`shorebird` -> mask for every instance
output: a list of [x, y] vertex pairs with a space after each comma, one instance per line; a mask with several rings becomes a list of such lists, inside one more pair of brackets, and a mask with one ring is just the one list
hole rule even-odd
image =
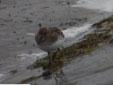
[[36, 43], [38, 44], [39, 48], [47, 52], [48, 52], [49, 59], [49, 63], [52, 63], [53, 60], [56, 54], [57, 53], [55, 53], [54, 57], [53, 55], [51, 60], [50, 53], [53, 51], [54, 52], [57, 52], [58, 49], [63, 46], [64, 39], [65, 41], [64, 35], [62, 31], [56, 27], [41, 27], [38, 31], [35, 36]]

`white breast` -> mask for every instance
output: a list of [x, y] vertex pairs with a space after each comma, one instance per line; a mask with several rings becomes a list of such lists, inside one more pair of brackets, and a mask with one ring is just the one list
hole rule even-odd
[[47, 44], [39, 45], [39, 48], [45, 51], [54, 51], [63, 45], [65, 39], [63, 38], [59, 38], [56, 42], [50, 45], [51, 44]]

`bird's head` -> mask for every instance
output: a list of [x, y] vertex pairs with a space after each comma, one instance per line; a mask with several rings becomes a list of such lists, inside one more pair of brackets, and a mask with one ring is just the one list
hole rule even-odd
[[41, 28], [39, 30], [39, 35], [46, 35], [47, 33], [47, 28], [45, 27]]

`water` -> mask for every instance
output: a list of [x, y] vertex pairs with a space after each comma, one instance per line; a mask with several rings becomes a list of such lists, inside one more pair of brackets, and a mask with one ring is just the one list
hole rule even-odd
[[65, 30], [63, 30], [63, 32], [65, 36], [65, 38], [70, 38], [75, 37], [80, 34], [88, 30], [91, 26], [91, 24], [84, 24], [83, 26], [77, 27], [75, 27], [77, 26], [68, 28]]
[[78, 2], [74, 5], [71, 6], [74, 7], [81, 7], [89, 9], [97, 10], [101, 12], [113, 12], [113, 0], [78, 0]]
[[19, 58], [20, 56], [22, 61], [27, 59], [28, 58], [34, 58], [34, 60], [39, 59], [41, 59], [45, 57], [46, 55], [47, 57], [47, 53], [45, 52], [42, 52], [38, 53], [30, 53], [32, 54], [23, 53], [19, 55], [18, 56]]
[[4, 74], [0, 74], [0, 83], [3, 79], [4, 80], [5, 75]]
[[[68, 16], [66, 15], [67, 11], [67, 5], [64, 4], [64, 5], [56, 3], [55, 0], [46, 0], [47, 3], [45, 3], [45, 0], [21, 0], [23, 1], [12, 0], [16, 2], [14, 3], [7, 4], [10, 0], [5, 0], [5, 2], [3, 1], [0, 8], [0, 36], [0, 47], [1, 45], [0, 52], [0, 83], [19, 83], [23, 80], [33, 76], [37, 76], [41, 74], [42, 74], [43, 70], [40, 68], [32, 70], [32, 71], [25, 68], [27, 67], [33, 63], [38, 59], [40, 59], [47, 55], [47, 53], [40, 50], [37, 46], [34, 39], [34, 34], [36, 31], [40, 22], [44, 26], [54, 26], [59, 27], [61, 23], [63, 23], [63, 27], [62, 25], [60, 29], [67, 28], [66, 30], [62, 30], [66, 38], [66, 43], [72, 44], [72, 42], [75, 42], [84, 37], [85, 33], [87, 34], [87, 32], [91, 30], [90, 28], [91, 24], [88, 22], [92, 23], [90, 19], [94, 21], [101, 18], [102, 16], [95, 9], [100, 11], [104, 11], [102, 9], [106, 10], [110, 10], [106, 12], [111, 12], [112, 8], [112, 2], [111, 0], [99, 0], [98, 2], [102, 2], [102, 1], [106, 2], [106, 4], [104, 8], [104, 4], [100, 9], [100, 4], [96, 3], [97, 1], [98, 0], [82, 0], [78, 1], [76, 5], [72, 5], [75, 7], [77, 6], [79, 7], [83, 7], [83, 6], [79, 6], [85, 4], [83, 5], [88, 8], [86, 9], [72, 8], [70, 6], [71, 12], [71, 16], [68, 18], [70, 22], [71, 21], [75, 22], [76, 24], [72, 26], [66, 25], [65, 27], [65, 22], [69, 21], [68, 20], [66, 20]], [[42, 85], [53, 85], [55, 84], [54, 80], [49, 80], [53, 83], [49, 84], [49, 81], [43, 81], [45, 80], [41, 79], [38, 79], [37, 82], [41, 85], [39, 82], [42, 82]], [[67, 74], [70, 74], [70, 71], [73, 67], [71, 67], [71, 65], [78, 67], [77, 62], [75, 64], [71, 64], [67, 70], [69, 71]], [[25, 22], [26, 18], [32, 20], [32, 23], [28, 22]], [[17, 70], [17, 73], [13, 74], [10, 72], [13, 70]], [[27, 40], [27, 45], [22, 44], [23, 41]], [[83, 66], [82, 70], [86, 67], [82, 65], [85, 63], [83, 63], [79, 66]], [[69, 78], [72, 76], [77, 76], [74, 74], [68, 76]], [[95, 8], [93, 7], [95, 2], [97, 6]], [[93, 4], [88, 7], [89, 3]], [[87, 18], [86, 22], [83, 18]], [[49, 22], [50, 17], [51, 18], [51, 22]], [[10, 13], [11, 17], [8, 16]], [[90, 61], [94, 60], [95, 59], [91, 59]], [[79, 65], [81, 63], [79, 62], [78, 62]], [[13, 19], [13, 21], [9, 20]], [[74, 73], [75, 73], [74, 69], [73, 72]], [[74, 84], [72, 85], [75, 85], [75, 81]], [[90, 63], [89, 66], [91, 66]], [[108, 4], [107, 1], [109, 2]], [[15, 6], [14, 8], [12, 7]], [[90, 9], [92, 10], [87, 10]], [[109, 14], [104, 14], [107, 15]], [[102, 59], [97, 59], [100, 60]], [[85, 84], [80, 84], [83, 85]]]

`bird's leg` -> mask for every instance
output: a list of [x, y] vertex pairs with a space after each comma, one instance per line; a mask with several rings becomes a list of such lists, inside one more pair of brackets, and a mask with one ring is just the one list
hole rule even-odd
[[50, 60], [51, 55], [50, 57], [50, 52], [48, 52], [49, 61], [49, 65], [50, 63], [51, 58]]
[[[58, 56], [59, 63], [61, 63], [61, 56]], [[62, 48], [60, 48], [62, 47], [58, 48], [58, 51], [61, 51]], [[60, 53], [60, 55], [61, 55], [61, 54]]]
[[57, 51], [55, 52], [54, 53], [52, 57], [52, 61], [54, 62], [56, 57]]
[[54, 53], [52, 57], [52, 61], [54, 62], [57, 54], [59, 50], [58, 48], [55, 53], [54, 51]]
[[49, 60], [49, 64], [53, 63], [52, 62], [50, 54], [50, 52], [48, 52]]
[[[54, 51], [54, 55], [52, 57], [52, 61], [54, 62], [57, 54], [58, 52], [59, 51], [63, 48], [61, 47], [57, 49], [55, 53]], [[58, 59], [59, 59], [60, 62], [60, 55]]]

